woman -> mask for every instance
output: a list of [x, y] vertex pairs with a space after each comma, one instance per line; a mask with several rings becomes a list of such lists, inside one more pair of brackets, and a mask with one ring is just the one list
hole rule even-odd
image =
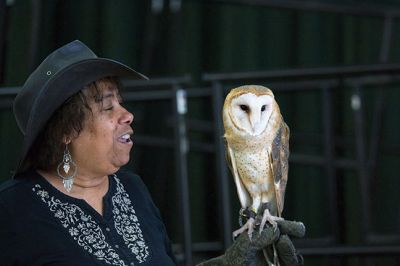
[[[97, 57], [89, 48], [79, 41], [74, 41], [58, 49], [48, 56], [30, 76], [15, 99], [14, 112], [19, 127], [24, 135], [21, 160], [13, 179], [4, 183], [0, 188], [0, 265], [174, 265], [175, 261], [167, 234], [159, 213], [139, 176], [118, 170], [129, 161], [130, 151], [133, 145], [131, 138], [133, 115], [122, 106], [118, 88], [118, 78], [125, 77], [147, 79], [143, 75], [116, 61]], [[229, 261], [253, 258], [257, 247], [243, 236], [224, 255], [205, 264], [223, 264]], [[266, 230], [252, 241], [261, 247], [270, 244], [278, 238], [279, 231]]]

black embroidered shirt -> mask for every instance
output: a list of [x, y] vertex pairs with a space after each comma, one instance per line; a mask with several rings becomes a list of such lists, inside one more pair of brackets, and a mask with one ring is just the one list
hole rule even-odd
[[71, 197], [57, 190], [35, 171], [30, 171], [17, 179], [6, 181], [0, 188], [0, 265], [122, 265], [174, 265], [174, 257], [171, 250], [171, 246], [158, 210], [153, 203], [146, 187], [138, 176], [126, 172], [120, 171], [113, 175], [109, 176], [109, 189], [103, 200], [103, 217], [83, 200]]

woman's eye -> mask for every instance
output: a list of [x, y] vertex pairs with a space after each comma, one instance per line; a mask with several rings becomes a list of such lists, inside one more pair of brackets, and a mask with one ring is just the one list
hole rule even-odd
[[240, 105], [241, 110], [245, 111], [246, 113], [249, 109], [247, 105], [246, 105]]
[[266, 106], [266, 105], [263, 105], [261, 108], [262, 113], [264, 110], [265, 112]]
[[108, 107], [104, 108], [105, 111], [109, 111], [113, 110], [113, 106]]

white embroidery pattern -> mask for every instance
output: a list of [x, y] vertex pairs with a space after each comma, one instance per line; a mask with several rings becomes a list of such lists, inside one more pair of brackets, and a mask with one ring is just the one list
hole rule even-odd
[[117, 184], [117, 190], [112, 198], [113, 210], [115, 225], [118, 234], [122, 236], [124, 240], [126, 245], [130, 248], [132, 253], [135, 255], [137, 260], [141, 263], [145, 261], [149, 254], [148, 247], [145, 242], [140, 228], [140, 224], [136, 215], [134, 209], [131, 204], [131, 201], [122, 184], [118, 178], [114, 174], [113, 177]]
[[48, 192], [39, 185], [37, 183], [32, 190], [34, 191], [49, 208], [51, 212], [53, 212], [55, 217], [59, 219], [63, 227], [66, 228], [75, 241], [88, 252], [94, 255], [97, 259], [102, 260], [111, 265], [121, 265], [126, 266], [126, 265], [113, 248], [105, 241], [105, 237], [99, 225], [93, 220], [91, 216], [87, 214], [80, 208], [76, 204], [64, 203], [52, 196], [50, 197]]

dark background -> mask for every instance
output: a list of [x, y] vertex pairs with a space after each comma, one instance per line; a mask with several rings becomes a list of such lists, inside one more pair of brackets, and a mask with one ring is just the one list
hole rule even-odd
[[[287, 1], [150, 0], [144, 1], [120, 0], [116, 1], [94, 0], [0, 0], [0, 181], [8, 180], [17, 161], [21, 136], [11, 112], [12, 99], [31, 72], [51, 51], [75, 39], [81, 40], [100, 56], [119, 60], [151, 78], [149, 84], [126, 81], [126, 104], [135, 115], [135, 143], [129, 168], [142, 176], [163, 216], [180, 263], [189, 265], [222, 253], [230, 243], [229, 232], [237, 228], [237, 213], [239, 206], [233, 182], [227, 174], [221, 143], [220, 110], [224, 95], [233, 87], [246, 84], [261, 84], [269, 87], [274, 91], [284, 117], [291, 130], [291, 159], [284, 217], [303, 221], [307, 228], [307, 237], [294, 243], [305, 256], [305, 265], [400, 265], [400, 222], [399, 187], [400, 143], [399, 106], [400, 42], [399, 32], [400, 1], [357, 1], [353, 0]], [[187, 113], [176, 113], [176, 91], [187, 92]]]

